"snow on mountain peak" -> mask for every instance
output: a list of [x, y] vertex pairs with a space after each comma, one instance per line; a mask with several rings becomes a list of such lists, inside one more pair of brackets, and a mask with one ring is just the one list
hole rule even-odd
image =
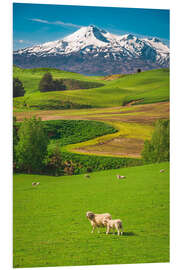
[[75, 32], [62, 39], [51, 42], [47, 42], [41, 45], [35, 46], [28, 48], [22, 49], [14, 53], [17, 55], [22, 55], [29, 56], [34, 55], [40, 57], [52, 56], [61, 55], [68, 55], [75, 54], [86, 55], [86, 54], [96, 58], [100, 55], [107, 59], [114, 59], [114, 61], [119, 61], [123, 58], [144, 59], [150, 60], [154, 63], [158, 64], [158, 63], [162, 64], [163, 63], [167, 64], [169, 60], [169, 50], [168, 46], [162, 43], [159, 39], [155, 38], [139, 38], [132, 34], [127, 34], [119, 36], [110, 33], [93, 25], [91, 25], [82, 27]]

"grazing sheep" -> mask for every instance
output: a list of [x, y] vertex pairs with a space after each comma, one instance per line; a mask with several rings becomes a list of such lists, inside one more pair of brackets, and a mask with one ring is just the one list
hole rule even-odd
[[86, 214], [86, 216], [90, 222], [93, 228], [91, 233], [93, 233], [95, 228], [97, 227], [98, 231], [99, 234], [99, 227], [105, 227], [105, 223], [104, 225], [103, 221], [106, 216], [107, 221], [108, 220], [112, 219], [111, 218], [111, 215], [109, 213], [99, 214], [94, 214], [93, 212], [89, 212], [89, 210]]
[[120, 234], [120, 228], [121, 230], [121, 235], [123, 234], [123, 230], [122, 221], [120, 219], [112, 220], [112, 219], [110, 220], [105, 217], [104, 218], [103, 222], [104, 224], [107, 228], [106, 234], [108, 234], [111, 228], [112, 230], [113, 228], [113, 232], [114, 234], [114, 229], [116, 229], [118, 233], [119, 236]]
[[36, 186], [40, 184], [40, 182], [34, 182], [33, 181], [32, 186]]
[[86, 178], [90, 178], [90, 175], [86, 174], [85, 175]]
[[161, 169], [160, 172], [161, 173], [165, 171], [165, 169]]
[[116, 174], [117, 179], [122, 179], [127, 178], [125, 176], [117, 175]]

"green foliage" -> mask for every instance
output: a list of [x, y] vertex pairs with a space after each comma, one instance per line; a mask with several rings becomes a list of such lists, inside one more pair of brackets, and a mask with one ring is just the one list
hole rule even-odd
[[65, 90], [66, 88], [66, 86], [64, 84], [62, 79], [57, 79], [53, 80], [53, 78], [51, 74], [51, 72], [50, 74], [49, 72], [45, 74], [40, 81], [39, 86], [40, 93], [41, 92], [56, 91]]
[[45, 132], [44, 133], [43, 125], [41, 120], [34, 117], [30, 119], [25, 119], [20, 126], [19, 130], [18, 131], [19, 141], [16, 147], [17, 163], [18, 167], [22, 170], [28, 171], [28, 173], [33, 172], [40, 172], [43, 166], [43, 160], [46, 154], [47, 150], [47, 146], [49, 141], [47, 136]]
[[145, 161], [146, 162], [150, 162], [152, 163], [157, 162], [168, 161], [169, 159], [169, 120], [158, 120], [155, 125], [155, 128], [152, 137], [151, 141], [146, 140], [144, 144], [144, 148], [142, 152], [142, 156]]
[[53, 85], [53, 81], [51, 73], [47, 72], [49, 73], [45, 73], [45, 74], [40, 81], [39, 85], [39, 89], [41, 92], [52, 91]]
[[55, 79], [57, 80], [53, 80], [53, 84], [52, 91], [56, 91], [65, 90], [66, 88], [66, 87], [62, 79]]
[[65, 151], [61, 153], [62, 160], [66, 168], [66, 162], [70, 162], [75, 165], [74, 167], [73, 174], [80, 174], [85, 173], [91, 171], [99, 171], [103, 170], [116, 169], [125, 167], [129, 167], [141, 165], [143, 164], [142, 160], [138, 159], [130, 158], [123, 158], [109, 157], [90, 155], [83, 155], [74, 153], [66, 152]]
[[50, 148], [47, 155], [45, 159], [45, 170], [48, 174], [55, 175], [62, 175], [64, 173], [64, 169], [63, 165], [60, 151], [59, 147], [56, 146], [55, 148]]
[[25, 92], [23, 85], [23, 83], [17, 78], [13, 78], [13, 97], [17, 97], [24, 96]]
[[51, 120], [49, 121], [43, 121], [44, 130], [48, 135], [51, 140], [57, 140], [58, 138], [58, 143], [61, 145], [73, 144], [95, 138], [100, 136], [117, 132], [117, 129], [107, 124], [102, 122], [83, 120]]
[[16, 147], [18, 143], [19, 140], [18, 135], [18, 129], [16, 119], [16, 117], [13, 117], [13, 166], [15, 169], [16, 165]]
[[[169, 261], [169, 163], [152, 164], [136, 167], [90, 173], [90, 177], [86, 178], [84, 174], [80, 175], [55, 177], [51, 176], [18, 174], [14, 174], [13, 201], [13, 268], [66, 266], [118, 264], [153, 263]], [[85, 216], [87, 211], [92, 211], [96, 213], [102, 213], [107, 212], [111, 213], [113, 219], [119, 218], [123, 221], [124, 231], [123, 237], [111, 234], [105, 235], [105, 228], [100, 228], [100, 234], [95, 230], [94, 234], [91, 234], [91, 225]], [[127, 176], [125, 180], [119, 180], [115, 177], [118, 174]], [[32, 184], [35, 180], [41, 183], [36, 187], [32, 187]], [[159, 172], [162, 168], [166, 171], [162, 174]]]

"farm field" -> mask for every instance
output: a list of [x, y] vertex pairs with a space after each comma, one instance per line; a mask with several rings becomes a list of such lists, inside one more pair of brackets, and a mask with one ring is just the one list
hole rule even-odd
[[115, 107], [109, 108], [101, 108], [74, 110], [51, 110], [47, 111], [41, 110], [34, 111], [14, 112], [14, 114], [19, 122], [26, 118], [34, 116], [41, 117], [42, 120], [82, 120], [98, 121], [106, 123], [115, 128], [118, 132], [111, 134], [104, 135], [89, 141], [87, 141], [73, 145], [67, 146], [63, 149], [71, 152], [91, 155], [94, 154], [101, 156], [129, 157], [140, 158], [145, 139], [150, 139], [153, 131], [153, 123], [158, 119], [169, 119], [169, 102], [163, 102], [157, 103], [143, 105]]
[[[24, 97], [20, 97], [14, 98], [14, 111], [35, 110], [46, 110], [71, 108], [100, 108], [115, 107], [123, 105], [136, 101], [136, 104], [145, 104], [157, 102], [168, 101], [169, 99], [169, 70], [167, 69], [152, 70], [134, 74], [122, 75], [115, 75], [103, 77], [97, 76], [86, 76], [79, 74], [52, 69], [21, 69], [17, 67], [14, 67], [13, 76], [19, 78], [23, 83], [26, 93]], [[100, 84], [100, 86], [95, 88], [87, 89], [59, 91], [52, 91], [43, 93], [39, 92], [38, 87], [40, 80], [46, 72], [51, 72], [54, 79], [73, 79], [88, 83]]]
[[[48, 176], [19, 174], [14, 175], [13, 201], [14, 225], [14, 248], [13, 253], [14, 257], [13, 264], [14, 267], [31, 267], [81, 265], [116, 264], [131, 263], [169, 262], [169, 162], [164, 163], [91, 173], [88, 179], [84, 175], [53, 177]], [[100, 234], [97, 233], [91, 234], [91, 227], [89, 222], [86, 217], [86, 211], [92, 211], [96, 213], [100, 213], [107, 212], [111, 213], [113, 218], [121, 218], [123, 222], [125, 232], [123, 236], [119, 236], [111, 234], [105, 235], [105, 228], [102, 228]], [[117, 180], [116, 174], [126, 175], [126, 180]], [[32, 181], [39, 181], [40, 185], [36, 187], [32, 187]], [[160, 169], [165, 169], [165, 172], [160, 173]]]

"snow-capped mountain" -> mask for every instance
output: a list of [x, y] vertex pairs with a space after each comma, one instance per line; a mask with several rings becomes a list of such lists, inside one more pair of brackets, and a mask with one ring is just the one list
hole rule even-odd
[[169, 66], [169, 47], [156, 38], [139, 38], [134, 35], [130, 34], [118, 36], [105, 31], [96, 27], [97, 26], [89, 25], [91, 26], [81, 28], [72, 34], [63, 39], [19, 50], [14, 52], [14, 64], [27, 68], [28, 67], [55, 67], [61, 69], [88, 74], [101, 74], [101, 75], [117, 73], [128, 73], [133, 72], [140, 68], [144, 70], [156, 68], [167, 67]]

